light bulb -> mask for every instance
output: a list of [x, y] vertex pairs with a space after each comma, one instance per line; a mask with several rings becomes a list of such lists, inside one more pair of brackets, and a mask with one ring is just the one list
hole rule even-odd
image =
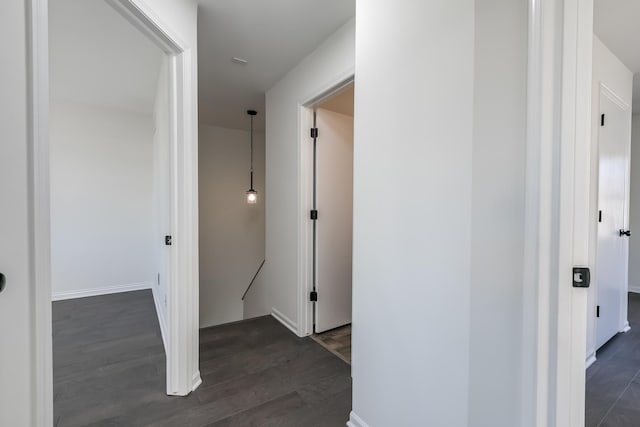
[[256, 204], [257, 202], [257, 192], [254, 190], [251, 190], [247, 191], [247, 203], [252, 204]]

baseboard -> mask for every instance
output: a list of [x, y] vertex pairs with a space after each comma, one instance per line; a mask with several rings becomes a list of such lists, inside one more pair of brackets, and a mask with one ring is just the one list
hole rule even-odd
[[587, 355], [586, 362], [585, 361], [586, 369], [588, 369], [596, 360], [596, 355], [595, 351], [592, 351], [591, 353]]
[[200, 375], [200, 371], [198, 370], [194, 375], [192, 378], [192, 391], [194, 391], [202, 384], [202, 380]]
[[628, 321], [626, 321], [622, 328], [621, 332], [625, 333], [630, 331], [631, 329], [631, 328]]
[[152, 282], [144, 282], [142, 283], [137, 283], [111, 286], [105, 287], [71, 291], [53, 292], [52, 295], [52, 301], [57, 301], [80, 298], [104, 295], [148, 289], [152, 288]]
[[154, 302], [155, 308], [157, 313], [159, 325], [160, 327], [163, 344], [165, 349], [165, 354], [167, 351], [166, 328], [166, 321], [164, 307], [164, 302], [160, 301], [160, 297], [157, 290], [157, 287], [152, 287], [152, 291]]
[[629, 285], [628, 290], [628, 292], [635, 293], [640, 293], [640, 285], [633, 285], [635, 286]]
[[275, 308], [272, 308], [271, 315], [277, 320], [294, 333], [294, 334], [298, 335], [297, 330], [297, 324], [290, 319]]
[[357, 415], [352, 411], [351, 410], [349, 422], [348, 420], [347, 425], [349, 427], [369, 427], [367, 423], [366, 423]]

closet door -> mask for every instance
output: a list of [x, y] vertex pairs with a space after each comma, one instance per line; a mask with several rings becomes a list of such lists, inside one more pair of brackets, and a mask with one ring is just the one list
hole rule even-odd
[[624, 234], [628, 228], [627, 212], [629, 197], [628, 181], [630, 162], [630, 115], [628, 107], [617, 100], [615, 95], [603, 88], [600, 95], [600, 123], [598, 137], [599, 161], [598, 207], [599, 211], [597, 258], [597, 305], [596, 348], [600, 347], [615, 335], [622, 330], [626, 321], [626, 310], [628, 286], [628, 236]]
[[318, 218], [317, 223], [317, 252], [316, 289], [318, 296], [315, 312], [315, 332], [322, 332], [351, 323], [352, 297], [352, 243], [353, 203], [353, 118], [348, 116], [321, 109], [316, 111], [316, 125], [318, 129], [317, 150], [317, 173], [316, 177]]

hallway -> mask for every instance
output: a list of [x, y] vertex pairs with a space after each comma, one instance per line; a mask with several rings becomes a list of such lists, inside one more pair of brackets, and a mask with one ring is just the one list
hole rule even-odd
[[586, 427], [593, 427], [637, 427], [640, 423], [640, 294], [629, 293], [629, 307], [628, 316], [631, 330], [624, 334], [619, 334], [602, 347], [597, 353], [597, 361], [587, 370], [586, 397]]
[[350, 366], [308, 338], [299, 339], [270, 316], [200, 330], [200, 364], [203, 384], [187, 398], [170, 397], [165, 394], [165, 359], [151, 291], [146, 290], [56, 302], [53, 303], [54, 359], [54, 418], [56, 427], [101, 425], [118, 426], [328, 426], [344, 426], [351, 408], [351, 387]]

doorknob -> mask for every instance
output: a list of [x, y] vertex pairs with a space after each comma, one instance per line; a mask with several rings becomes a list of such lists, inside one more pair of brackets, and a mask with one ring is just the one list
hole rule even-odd
[[0, 293], [4, 290], [6, 283], [6, 277], [4, 274], [0, 273]]
[[619, 236], [631, 236], [631, 232], [630, 230], [626, 230], [626, 231], [621, 229], [620, 231], [619, 229]]

